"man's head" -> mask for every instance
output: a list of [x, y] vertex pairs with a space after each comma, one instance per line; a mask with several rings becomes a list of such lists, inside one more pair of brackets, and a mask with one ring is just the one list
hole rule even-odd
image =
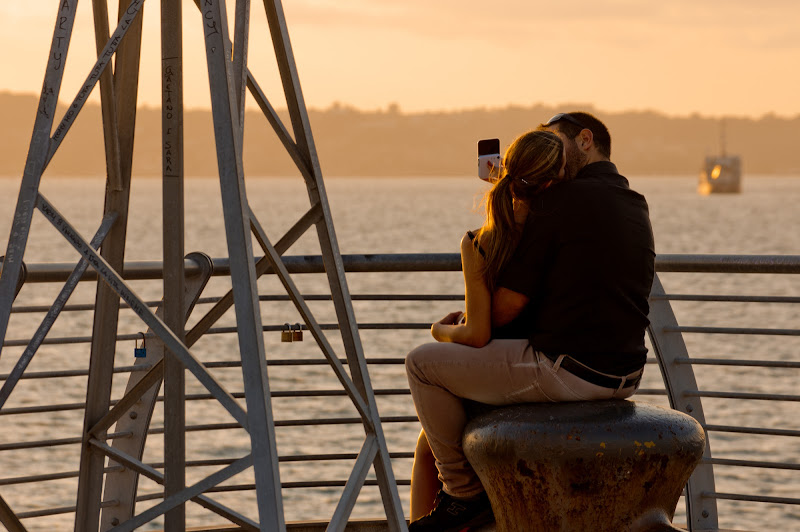
[[571, 112], [567, 113], [558, 113], [545, 123], [540, 125], [538, 129], [551, 131], [557, 134], [564, 142], [567, 160], [566, 165], [566, 173], [568, 178], [573, 178], [581, 168], [592, 162], [609, 160], [610, 156], [611, 140], [608, 130], [603, 123], [591, 114], [583, 112]]

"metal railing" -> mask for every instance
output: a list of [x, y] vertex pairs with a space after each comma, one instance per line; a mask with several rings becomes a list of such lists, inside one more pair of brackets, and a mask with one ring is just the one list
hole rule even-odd
[[[726, 518], [726, 507], [739, 512], [742, 504], [767, 504], [777, 520], [796, 513], [800, 500], [795, 494], [764, 494], [756, 483], [745, 480], [735, 490], [737, 478], [750, 478], [740, 470], [758, 471], [758, 478], [773, 476], [781, 486], [800, 486], [800, 463], [791, 451], [781, 460], [757, 455], [775, 448], [800, 450], [800, 430], [791, 407], [800, 396], [780, 389], [793, 379], [786, 373], [800, 369], [800, 356], [794, 347], [771, 350], [781, 356], [711, 356], [693, 337], [762, 337], [792, 341], [800, 332], [790, 324], [800, 298], [783, 292], [760, 295], [745, 293], [666, 293], [662, 279], [656, 279], [651, 296], [650, 364], [659, 366], [664, 385], [650, 372], [638, 397], [665, 402], [699, 420], [709, 435], [710, 446], [685, 491], [686, 520], [692, 530], [716, 530]], [[88, 372], [88, 356], [75, 356], [75, 363], [59, 359], [56, 369], [39, 364], [24, 373], [19, 382], [34, 385], [21, 402], [10, 399], [0, 410], [0, 494], [33, 530], [39, 520], [74, 512], [74, 505], [49, 503], [43, 499], [27, 505], [19, 503], [21, 492], [39, 492], [41, 486], [56, 484], [65, 493], [77, 485], [78, 471], [67, 452], [45, 473], [37, 463], [56, 451], [80, 446], [82, 438], [69, 436], [69, 423], [59, 416], [71, 416], [76, 423], [85, 406], [81, 401], [48, 401], [46, 390], [80, 388]], [[406, 485], [413, 449], [410, 436], [418, 429], [402, 368], [404, 352], [425, 339], [425, 332], [447, 303], [464, 299], [459, 293], [425, 294], [408, 290], [404, 293], [354, 293], [355, 305], [371, 305], [364, 313], [378, 318], [360, 323], [371, 372], [380, 374], [373, 381], [385, 423], [391, 458], [398, 468], [398, 485]], [[299, 436], [282, 438], [285, 447], [299, 450], [279, 456], [280, 464], [294, 469], [282, 476], [283, 489], [315, 490], [323, 494], [345, 485], [348, 478], [321, 478], [314, 472], [321, 464], [354, 461], [358, 454], [318, 446], [312, 451], [302, 451], [308, 429], [325, 429], [327, 435], [347, 437], [345, 426], [360, 428], [361, 418], [344, 409], [331, 416], [323, 412], [289, 416], [275, 421], [276, 428], [300, 430]], [[692, 279], [676, 285], [706, 285], [705, 277], [721, 273], [723, 279], [742, 274], [763, 274], [770, 278], [800, 273], [800, 256], [732, 256], [662, 255], [657, 258], [656, 269], [671, 287], [669, 276], [691, 274]], [[322, 357], [287, 355], [275, 343], [276, 358], [268, 357], [269, 376], [285, 384], [272, 389], [272, 401], [316, 401], [324, 406], [348, 395], [337, 386], [317, 387], [326, 378], [317, 370], [329, 366]], [[347, 255], [342, 258], [353, 287], [358, 287], [355, 273], [406, 274], [425, 272], [459, 272], [461, 259], [455, 254], [407, 254], [403, 255]], [[698, 305], [768, 305], [792, 310], [782, 326], [750, 326], [738, 324], [681, 324], [672, 306]], [[234, 434], [241, 426], [207, 415], [210, 393], [187, 394], [187, 431], [219, 446], [200, 458], [187, 460], [187, 470], [232, 464], [238, 456], [234, 450], [224, 457], [227, 437], [214, 440], [213, 434]], [[28, 264], [25, 269], [25, 286], [64, 282], [73, 271], [74, 264]], [[720, 371], [737, 372], [746, 380], [744, 370], [757, 371], [760, 389], [718, 389]], [[160, 280], [160, 262], [126, 263], [124, 278], [133, 281]], [[75, 330], [73, 334], [54, 334], [42, 343], [81, 353], [91, 337]], [[286, 268], [294, 274], [324, 273], [320, 256], [284, 257]], [[152, 367], [147, 362], [123, 363], [118, 352], [115, 373], [120, 380]], [[242, 366], [239, 361], [208, 356], [202, 360], [207, 369], [222, 373]], [[209, 492], [235, 494], [254, 490], [253, 482], [239, 481], [212, 488]], [[43, 304], [19, 304], [12, 309], [15, 316], [35, 316], [50, 309]], [[767, 410], [782, 426], [751, 426], [752, 413]], [[136, 499], [139, 503], [164, 497], [157, 485], [142, 485]], [[386, 342], [385, 335], [391, 335], [393, 356], [368, 356], [387, 347], [371, 348], [369, 342]], [[235, 324], [219, 324], [205, 333], [221, 339], [236, 331]], [[70, 317], [93, 311], [90, 302], [65, 305]], [[261, 294], [262, 305], [285, 305], [289, 296]], [[215, 278], [229, 275], [226, 259], [213, 261]], [[5, 348], [27, 346], [29, 338], [10, 336], [4, 343]], [[331, 299], [328, 294], [311, 294], [304, 299], [320, 306]], [[125, 329], [117, 335], [118, 342], [133, 341], [142, 335]], [[265, 333], [278, 333], [285, 327], [279, 320], [262, 325]], [[146, 435], [163, 434], [163, 425], [145, 423]], [[25, 474], [8, 474], [27, 460], [35, 461]], [[133, 437], [130, 431], [110, 431], [108, 440]], [[199, 306], [216, 303], [220, 298], [206, 295], [196, 301]], [[163, 468], [163, 459], [150, 459], [146, 464], [153, 469]], [[190, 277], [199, 266], [187, 259], [186, 274]], [[458, 293], [461, 284], [455, 276], [446, 284]], [[125, 468], [110, 462], [105, 472], [118, 472]], [[93, 281], [97, 276], [88, 270], [81, 281]], [[391, 320], [396, 316], [414, 316], [414, 321]], [[782, 524], [767, 522], [762, 526], [779, 529]], [[336, 330], [336, 323], [326, 323], [322, 329]], [[14, 358], [8, 348], [3, 363]], [[10, 377], [0, 373], [0, 385]], [[237, 399], [245, 396], [241, 391], [231, 394]], [[59, 499], [70, 500], [74, 492]], [[26, 299], [23, 291], [17, 303]]]

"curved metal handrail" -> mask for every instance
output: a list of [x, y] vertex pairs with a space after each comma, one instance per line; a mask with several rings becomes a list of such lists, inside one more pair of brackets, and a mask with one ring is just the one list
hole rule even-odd
[[[657, 274], [654, 279], [651, 295], [648, 333], [665, 384], [671, 408], [693, 416], [705, 429], [706, 423], [701, 398], [697, 396], [686, 396], [685, 391], [696, 391], [698, 387], [691, 364], [677, 363], [676, 358], [688, 359], [689, 355], [681, 333], [669, 330], [677, 326], [677, 320]], [[709, 463], [711, 459], [710, 444], [707, 437], [703, 460], [697, 467], [687, 483], [685, 500], [689, 530], [703, 529], [708, 530], [718, 528], [718, 520], [716, 500], [704, 497], [703, 494], [715, 492], [713, 464]]]

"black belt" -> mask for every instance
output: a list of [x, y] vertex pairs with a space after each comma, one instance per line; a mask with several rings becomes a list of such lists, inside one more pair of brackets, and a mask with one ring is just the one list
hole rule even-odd
[[[560, 367], [580, 378], [591, 383], [606, 388], [619, 389], [622, 384], [622, 388], [626, 388], [637, 385], [641, 379], [643, 373], [642, 371], [635, 377], [626, 380], [624, 377], [620, 377], [610, 376], [596, 371], [566, 355], [563, 358]], [[542, 353], [555, 364], [562, 354]]]

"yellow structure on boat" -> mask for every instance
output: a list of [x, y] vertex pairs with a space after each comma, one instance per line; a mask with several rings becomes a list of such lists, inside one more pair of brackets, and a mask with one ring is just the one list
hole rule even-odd
[[713, 193], [741, 193], [741, 161], [739, 156], [732, 156], [722, 155], [720, 156], [710, 156], [706, 157], [703, 169], [699, 175], [698, 188], [698, 194], [707, 195]]

